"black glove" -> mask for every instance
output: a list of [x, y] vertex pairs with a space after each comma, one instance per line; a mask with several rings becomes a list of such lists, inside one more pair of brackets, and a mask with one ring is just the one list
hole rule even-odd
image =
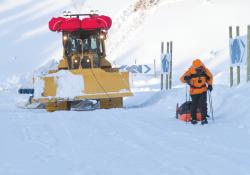
[[186, 83], [190, 85], [190, 83], [191, 77], [187, 76], [185, 76], [184, 79], [186, 82]]
[[208, 85], [208, 90], [211, 92], [213, 89], [212, 85]]

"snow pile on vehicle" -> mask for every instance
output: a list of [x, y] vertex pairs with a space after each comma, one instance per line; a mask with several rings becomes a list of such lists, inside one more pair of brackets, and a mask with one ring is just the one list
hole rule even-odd
[[[81, 96], [84, 95], [84, 81], [83, 76], [79, 75], [72, 74], [70, 71], [64, 70], [59, 71], [59, 72], [47, 75], [46, 77], [54, 77], [54, 81], [56, 81], [57, 88], [56, 91], [56, 97], [71, 99], [73, 99], [77, 96]], [[34, 83], [34, 90], [35, 88], [34, 97], [35, 99], [42, 98], [43, 98], [44, 86], [45, 85], [43, 77], [36, 77]]]
[[42, 96], [42, 94], [44, 90], [44, 80], [42, 78], [38, 77], [37, 76], [34, 80], [34, 89], [36, 89], [34, 92], [34, 97], [35, 99], [43, 97]]
[[52, 75], [58, 78], [56, 79], [57, 85], [57, 89], [56, 96], [62, 98], [68, 98], [72, 99], [78, 96], [84, 95], [84, 83], [83, 76], [79, 75], [75, 75], [73, 74], [69, 71], [65, 70], [62, 70], [55, 74]]

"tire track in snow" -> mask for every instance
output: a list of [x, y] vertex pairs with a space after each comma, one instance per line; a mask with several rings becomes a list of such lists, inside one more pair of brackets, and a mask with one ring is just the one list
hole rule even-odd
[[[143, 108], [151, 106], [157, 103], [166, 96], [164, 92], [160, 91], [157, 92], [148, 94], [148, 95], [144, 93], [138, 93], [138, 97], [140, 95], [145, 95], [145, 99], [146, 97], [147, 99], [141, 103], [137, 104], [128, 105], [124, 108], [128, 109], [139, 108]], [[137, 95], [136, 93], [135, 95]], [[147, 97], [148, 96], [150, 97]]]
[[[34, 113], [29, 111], [30, 115], [25, 115], [24, 117], [23, 113], [18, 114], [21, 110], [16, 112], [16, 116], [12, 116], [11, 120], [18, 125], [21, 131], [21, 134], [25, 142], [28, 142], [33, 145], [33, 148], [37, 147], [37, 146], [42, 148], [46, 150], [46, 154], [40, 155], [34, 155], [37, 159], [43, 162], [48, 162], [49, 160], [57, 155], [58, 140], [57, 140], [56, 136], [51, 129], [51, 127], [39, 120], [31, 113]], [[32, 129], [36, 124], [37, 130], [35, 131]]]

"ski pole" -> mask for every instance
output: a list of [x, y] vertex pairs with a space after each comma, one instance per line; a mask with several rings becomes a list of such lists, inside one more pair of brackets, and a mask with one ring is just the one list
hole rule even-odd
[[[186, 105], [187, 103], [187, 83], [186, 85]], [[188, 121], [187, 116], [187, 112], [186, 114], [186, 125]]]
[[214, 123], [213, 107], [212, 98], [212, 96], [211, 91], [209, 91], [209, 99], [210, 107], [210, 111], [212, 115], [212, 119]]

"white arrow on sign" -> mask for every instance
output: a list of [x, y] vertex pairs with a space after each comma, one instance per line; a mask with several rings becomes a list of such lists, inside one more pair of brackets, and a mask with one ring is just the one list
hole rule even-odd
[[151, 72], [152, 69], [150, 65], [133, 65], [129, 66], [127, 65], [123, 65], [118, 69], [122, 70], [127, 71], [131, 73], [142, 73], [146, 74]]

